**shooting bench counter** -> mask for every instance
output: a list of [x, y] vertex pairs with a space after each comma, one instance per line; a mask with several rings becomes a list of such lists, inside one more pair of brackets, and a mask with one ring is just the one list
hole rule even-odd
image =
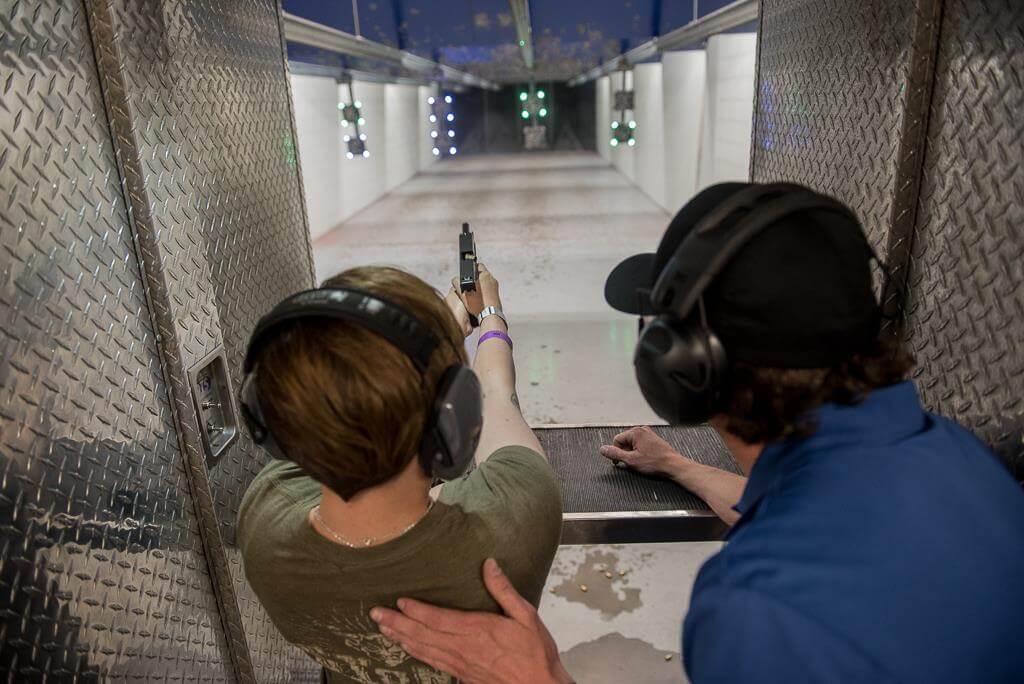
[[[537, 425], [534, 430], [560, 480], [564, 508], [562, 544], [626, 543], [717, 540], [723, 536], [727, 528], [698, 497], [668, 479], [646, 476], [614, 465], [597, 452], [601, 444], [610, 444], [614, 435], [631, 426], [613, 425]], [[708, 426], [686, 428], [661, 426], [652, 428], [676, 450], [702, 463], [739, 473], [737, 465], [715, 431]]]

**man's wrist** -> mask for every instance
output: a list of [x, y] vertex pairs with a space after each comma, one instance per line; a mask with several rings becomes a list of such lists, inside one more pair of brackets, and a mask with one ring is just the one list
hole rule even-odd
[[665, 474], [671, 479], [682, 486], [687, 487], [694, 471], [694, 467], [698, 464], [676, 452], [672, 451], [664, 457], [663, 464]]

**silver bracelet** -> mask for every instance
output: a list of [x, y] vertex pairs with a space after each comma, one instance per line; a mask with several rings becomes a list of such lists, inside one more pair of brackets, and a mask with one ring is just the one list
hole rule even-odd
[[489, 306], [484, 308], [478, 316], [478, 323], [482, 324], [485, 319], [491, 315], [495, 315], [502, 319], [502, 320], [508, 328], [508, 322], [502, 310], [494, 306]]

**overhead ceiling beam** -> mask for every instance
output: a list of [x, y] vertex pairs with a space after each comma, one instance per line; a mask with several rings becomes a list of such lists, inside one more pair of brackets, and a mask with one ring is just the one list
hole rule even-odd
[[284, 31], [286, 40], [356, 57], [378, 60], [399, 66], [422, 75], [429, 81], [441, 81], [494, 90], [498, 90], [499, 86], [493, 82], [393, 47], [320, 24], [283, 11]]
[[756, 20], [758, 15], [758, 0], [737, 0], [732, 3], [661, 36], [652, 39], [610, 60], [571, 79], [566, 83], [570, 86], [577, 86], [610, 73], [626, 65], [642, 62], [662, 52], [687, 47], [701, 42], [712, 36]]
[[534, 55], [532, 39], [532, 28], [529, 5], [529, 0], [509, 0], [516, 28], [518, 41], [522, 54], [523, 60], [528, 70], [534, 70]]
[[371, 72], [337, 66], [329, 66], [304, 62], [288, 61], [288, 69], [290, 74], [299, 75], [327, 77], [342, 81], [348, 77], [356, 81], [379, 83], [390, 83], [404, 85], [429, 85], [433, 82], [423, 77], [395, 74], [389, 74], [378, 72]]

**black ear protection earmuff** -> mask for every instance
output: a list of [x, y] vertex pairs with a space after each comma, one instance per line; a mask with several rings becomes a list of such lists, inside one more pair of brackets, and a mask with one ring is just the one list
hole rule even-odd
[[787, 215], [810, 210], [824, 210], [843, 214], [856, 223], [857, 219], [847, 207], [835, 200], [800, 186], [780, 183], [753, 186], [738, 192], [706, 215], [682, 242], [662, 270], [649, 296], [658, 316], [643, 328], [635, 351], [634, 363], [639, 385], [646, 400], [656, 413], [671, 424], [698, 424], [713, 416], [726, 379], [728, 360], [725, 348], [707, 322], [701, 295], [737, 253], [757, 235]]
[[[377, 333], [404, 353], [422, 376], [426, 373], [432, 355], [441, 341], [412, 314], [400, 307], [369, 293], [353, 289], [328, 288], [301, 292], [285, 299], [259, 321], [251, 337], [243, 366], [244, 376], [240, 392], [243, 419], [254, 441], [276, 458], [288, 458], [269, 430], [258, 400], [259, 354], [268, 340], [280, 333], [287, 323], [305, 319], [324, 318], [352, 322]], [[473, 371], [466, 365], [456, 364], [446, 369], [437, 385], [432, 408], [423, 431], [419, 455], [425, 472], [443, 479], [452, 479], [462, 474], [470, 464], [479, 441], [482, 424], [482, 395], [480, 383]]]

